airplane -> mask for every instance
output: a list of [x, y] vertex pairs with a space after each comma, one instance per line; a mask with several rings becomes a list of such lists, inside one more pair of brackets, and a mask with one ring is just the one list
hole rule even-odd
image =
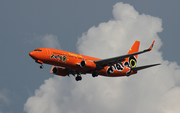
[[135, 74], [140, 70], [155, 66], [160, 65], [160, 63], [136, 67], [138, 55], [152, 50], [155, 41], [152, 42], [151, 46], [147, 49], [140, 51], [139, 50], [140, 41], [135, 41], [133, 45], [127, 54], [125, 55], [114, 57], [113, 58], [101, 59], [83, 55], [65, 51], [56, 49], [48, 48], [38, 48], [28, 54], [36, 61], [34, 62], [41, 64], [40, 66], [41, 70], [43, 67], [43, 63], [53, 65], [50, 71], [50, 73], [61, 76], [67, 76], [71, 75], [75, 76], [75, 80], [78, 81], [82, 80], [82, 78], [81, 74], [92, 74], [92, 77], [96, 77], [100, 75], [108, 77], [120, 77], [125, 76], [129, 77], [130, 75]]

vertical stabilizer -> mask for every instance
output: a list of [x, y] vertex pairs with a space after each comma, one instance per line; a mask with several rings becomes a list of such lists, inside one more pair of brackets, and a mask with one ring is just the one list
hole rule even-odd
[[[139, 47], [140, 43], [139, 41], [135, 41], [135, 42], [127, 54], [129, 54], [134, 53], [139, 51]], [[137, 60], [137, 56], [139, 55], [135, 55], [135, 56]]]
[[[128, 57], [130, 58], [126, 58], [125, 62], [125, 66], [126, 64], [127, 66], [132, 68], [136, 67], [138, 55], [135, 55], [133, 56]], [[128, 53], [126, 54], [130, 54], [137, 53], [139, 51], [139, 47], [140, 43], [139, 41], [135, 41], [133, 45], [130, 49]]]

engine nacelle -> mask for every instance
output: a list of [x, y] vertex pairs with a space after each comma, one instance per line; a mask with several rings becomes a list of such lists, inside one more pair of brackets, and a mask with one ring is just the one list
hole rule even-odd
[[86, 60], [86, 62], [84, 59], [82, 62], [81, 60], [80, 67], [83, 68], [87, 68], [92, 69], [96, 68], [96, 64], [94, 62]]
[[59, 75], [60, 76], [64, 76], [68, 75], [68, 71], [66, 69], [59, 67], [54, 67], [52, 70], [53, 74]]

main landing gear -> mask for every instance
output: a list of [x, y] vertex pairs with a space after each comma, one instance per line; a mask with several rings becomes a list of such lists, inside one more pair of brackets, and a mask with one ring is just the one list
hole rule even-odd
[[92, 75], [92, 77], [97, 77], [98, 76], [97, 72], [93, 72]]
[[75, 78], [76, 81], [78, 81], [82, 80], [82, 77], [79, 75], [78, 74]]
[[[72, 74], [74, 77], [75, 75], [75, 80], [77, 81], [81, 81], [82, 79], [81, 74], [77, 72]], [[98, 76], [97, 72], [93, 72], [92, 75], [92, 77], [97, 77]]]
[[[79, 74], [78, 73], [76, 77], [74, 73], [73, 75], [75, 76], [75, 80], [77, 81], [81, 81], [82, 79], [81, 75]], [[97, 77], [98, 75], [95, 71], [93, 74], [92, 72], [92, 77]]]
[[[75, 78], [76, 81], [81, 81], [82, 79], [81, 75], [79, 74], [81, 73], [75, 73], [72, 75], [76, 77]], [[75, 74], [76, 74], [77, 75], [75, 75]]]

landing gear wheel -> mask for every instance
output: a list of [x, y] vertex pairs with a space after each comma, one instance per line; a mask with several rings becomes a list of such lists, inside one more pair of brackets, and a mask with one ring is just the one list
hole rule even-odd
[[93, 72], [95, 73], [92, 73], [92, 77], [97, 77], [98, 76], [97, 73]]
[[44, 66], [42, 65], [40, 65], [40, 69], [43, 69]]
[[82, 78], [81, 76], [77, 76], [75, 79], [77, 80], [75, 81], [79, 81], [83, 79]]

